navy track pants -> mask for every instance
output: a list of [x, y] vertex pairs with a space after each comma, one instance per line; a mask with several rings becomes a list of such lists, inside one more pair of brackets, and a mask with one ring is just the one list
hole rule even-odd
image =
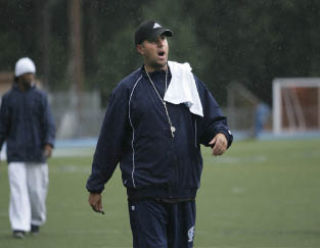
[[196, 212], [195, 201], [187, 201], [176, 203], [168, 203], [147, 199], [149, 200], [129, 201], [129, 207], [130, 221], [133, 237], [133, 248], [192, 248], [193, 244]]

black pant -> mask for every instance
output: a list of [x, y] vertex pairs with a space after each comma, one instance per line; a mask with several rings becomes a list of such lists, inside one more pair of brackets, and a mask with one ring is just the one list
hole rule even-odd
[[155, 200], [151, 200], [128, 201], [131, 227], [133, 235], [133, 248], [189, 248], [193, 247], [193, 243], [196, 212], [195, 201], [186, 201], [175, 203], [168, 203]]

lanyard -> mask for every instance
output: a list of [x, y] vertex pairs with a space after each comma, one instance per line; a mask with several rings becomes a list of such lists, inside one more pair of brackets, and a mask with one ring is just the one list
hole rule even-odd
[[[161, 96], [155, 85], [150, 76], [148, 72], [145, 70], [146, 73], [148, 77], [149, 81], [157, 95], [163, 106], [164, 107], [167, 118], [168, 124], [169, 124], [172, 138], [174, 138], [174, 134], [176, 130], [176, 129], [173, 125], [171, 119], [169, 115], [168, 109], [166, 103], [162, 97]], [[167, 89], [167, 84], [168, 70], [166, 70], [165, 77], [165, 92]]]

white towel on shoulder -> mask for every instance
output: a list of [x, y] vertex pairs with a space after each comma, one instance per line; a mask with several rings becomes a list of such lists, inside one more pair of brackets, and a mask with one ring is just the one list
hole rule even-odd
[[171, 81], [167, 90], [164, 97], [164, 101], [176, 104], [185, 103], [189, 108], [190, 112], [196, 115], [203, 117], [203, 110], [201, 102], [195, 81], [192, 73], [192, 69], [188, 63], [180, 63], [172, 61], [167, 61], [172, 75]]

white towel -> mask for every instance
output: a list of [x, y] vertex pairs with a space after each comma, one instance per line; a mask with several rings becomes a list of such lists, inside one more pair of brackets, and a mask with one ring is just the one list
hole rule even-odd
[[192, 73], [192, 69], [188, 63], [180, 63], [172, 61], [167, 61], [172, 75], [171, 81], [167, 90], [164, 97], [164, 101], [176, 104], [185, 103], [189, 108], [190, 112], [196, 115], [203, 117], [203, 110], [199, 95], [195, 81]]

